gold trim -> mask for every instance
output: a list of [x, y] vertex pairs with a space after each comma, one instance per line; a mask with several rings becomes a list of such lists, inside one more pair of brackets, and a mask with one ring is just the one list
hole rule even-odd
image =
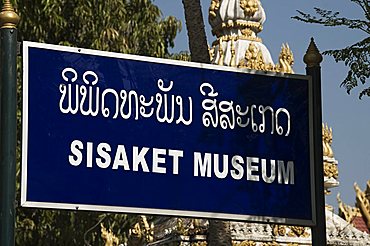
[[[241, 31], [243, 35], [237, 35], [239, 36], [231, 35], [226, 35], [218, 37], [212, 44], [212, 46], [215, 46], [219, 44], [220, 42], [220, 38], [223, 41], [227, 42], [232, 40], [236, 41], [241, 40], [246, 40], [255, 42], [259, 42], [262, 43], [262, 39], [258, 37], [255, 37], [251, 35], [250, 34], [247, 30], [248, 29], [244, 29]], [[249, 28], [248, 30], [250, 30]]]
[[4, 4], [3, 5], [2, 10], [0, 13], [0, 28], [10, 28], [14, 29], [16, 28], [18, 23], [19, 23], [20, 18], [16, 12], [15, 12], [13, 7], [9, 0], [5, 0]]
[[226, 22], [223, 22], [220, 24], [212, 28], [212, 34], [217, 36], [218, 37], [222, 36], [222, 31], [225, 29], [243, 29], [247, 28], [251, 29], [254, 33], [258, 33], [262, 31], [263, 29], [263, 27], [261, 23], [252, 21], [240, 20], [230, 20]]

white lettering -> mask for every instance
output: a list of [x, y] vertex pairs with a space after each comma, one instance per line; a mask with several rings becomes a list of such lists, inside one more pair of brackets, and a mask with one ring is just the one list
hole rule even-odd
[[139, 164], [140, 166], [141, 164], [143, 172], [149, 172], [149, 169], [146, 161], [145, 156], [149, 150], [149, 148], [145, 147], [142, 148], [139, 153], [139, 148], [135, 146], [133, 146], [133, 171], [138, 171]]
[[267, 176], [267, 172], [266, 159], [262, 159], [261, 161], [262, 167], [262, 179], [267, 183], [272, 183], [275, 179], [275, 160], [270, 160], [270, 172], [271, 172], [270, 176]]
[[235, 170], [231, 170], [231, 175], [234, 179], [238, 180], [242, 179], [244, 174], [244, 170], [242, 166], [243, 163], [244, 165], [244, 161], [242, 157], [237, 155], [232, 157], [232, 161], [231, 162], [234, 169]]
[[78, 166], [81, 164], [83, 157], [81, 150], [83, 149], [83, 144], [82, 142], [78, 140], [74, 140], [71, 144], [70, 147], [71, 153], [74, 155], [69, 155], [69, 163], [74, 166]]
[[210, 153], [205, 153], [204, 157], [204, 161], [202, 160], [201, 153], [197, 152], [194, 152], [194, 176], [198, 176], [199, 172], [199, 168], [200, 170], [200, 174], [203, 178], [204, 177], [207, 175], [207, 177], [211, 177], [211, 160], [212, 154]]
[[92, 168], [92, 167], [93, 161], [92, 163], [93, 155], [93, 143], [91, 142], [87, 142], [87, 167]]
[[173, 174], [179, 174], [179, 158], [182, 157], [183, 157], [183, 151], [179, 150], [173, 150], [169, 149], [169, 151], [168, 155], [173, 157]]
[[223, 155], [223, 171], [221, 172], [218, 170], [220, 169], [219, 164], [219, 156], [218, 154], [214, 154], [214, 170], [216, 177], [220, 178], [221, 179], [226, 178], [226, 177], [228, 173], [228, 155]]
[[159, 156], [162, 155], [166, 155], [166, 150], [164, 149], [159, 149], [153, 148], [153, 161], [152, 172], [155, 173], [166, 173], [166, 169], [167, 168], [158, 166], [158, 164], [164, 164], [165, 162], [165, 158]]
[[[103, 157], [101, 158], [96, 158], [96, 164], [101, 168], [108, 168], [111, 162], [111, 158], [108, 152], [112, 151], [111, 150], [111, 148], [109, 144], [105, 143], [100, 143], [97, 148], [97, 152], [100, 157]], [[101, 160], [104, 159], [104, 161]]]
[[280, 161], [279, 159], [278, 164], [278, 183], [281, 184], [283, 183], [283, 178], [284, 180], [284, 184], [294, 184], [294, 162], [292, 161], [288, 161], [287, 164], [287, 168], [285, 168], [285, 166], [284, 161]]
[[253, 175], [252, 172], [257, 172], [258, 170], [258, 166], [251, 165], [253, 164], [251, 163], [259, 163], [259, 158], [255, 157], [247, 157], [247, 180], [254, 181], [259, 181], [259, 176], [257, 175]]
[[118, 169], [119, 166], [123, 166], [124, 170], [130, 170], [130, 169], [127, 157], [126, 151], [124, 145], [119, 145], [117, 146], [117, 150], [116, 152], [114, 161], [112, 169]]

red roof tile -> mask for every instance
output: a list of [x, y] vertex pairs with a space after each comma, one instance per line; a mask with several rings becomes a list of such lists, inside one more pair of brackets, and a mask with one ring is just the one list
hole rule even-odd
[[365, 221], [364, 218], [360, 216], [356, 216], [353, 220], [352, 222], [355, 228], [357, 228], [359, 230], [367, 233], [370, 234], [369, 227], [368, 229]]

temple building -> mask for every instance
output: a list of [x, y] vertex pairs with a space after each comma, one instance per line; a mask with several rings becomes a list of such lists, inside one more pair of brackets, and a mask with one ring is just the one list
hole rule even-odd
[[[283, 43], [277, 64], [273, 62], [270, 52], [257, 35], [262, 31], [266, 15], [260, 0], [212, 0], [209, 10], [209, 22], [216, 39], [210, 48], [211, 63], [219, 65], [282, 73], [294, 73], [292, 68], [294, 61], [293, 54], [288, 45]], [[159, 217], [151, 225], [143, 215], [140, 220], [131, 231], [128, 245], [167, 246], [203, 246], [208, 245], [206, 241], [209, 222], [205, 219], [200, 219], [165, 217]], [[370, 236], [369, 232], [370, 224], [370, 181], [364, 193], [356, 184], [356, 208], [345, 205], [339, 198], [339, 215], [335, 214], [331, 206], [326, 206], [326, 227], [327, 245], [370, 245]], [[307, 246], [312, 244], [311, 229], [307, 227], [239, 222], [230, 222], [231, 235], [233, 246]], [[333, 188], [338, 186], [338, 162], [335, 158], [331, 145], [333, 140], [333, 130], [323, 123], [322, 134], [324, 177], [324, 185], [325, 193], [329, 194]], [[316, 45], [312, 41], [308, 52], [317, 50]]]

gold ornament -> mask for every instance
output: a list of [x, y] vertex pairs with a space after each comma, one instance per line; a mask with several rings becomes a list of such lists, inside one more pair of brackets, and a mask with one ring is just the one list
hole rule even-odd
[[288, 236], [293, 237], [302, 237], [306, 238], [310, 236], [309, 235], [306, 231], [306, 228], [305, 227], [297, 226], [289, 226], [290, 230], [290, 233], [289, 231]]
[[259, 4], [258, 5], [259, 1], [257, 0], [240, 0], [240, 6], [244, 11], [245, 16], [248, 16], [253, 17], [254, 15], [258, 10]]
[[115, 236], [111, 230], [110, 228], [108, 232], [107, 230], [101, 222], [101, 236], [105, 241], [105, 246], [114, 246], [114, 245], [118, 246], [119, 244], [119, 239]]
[[273, 233], [274, 236], [285, 236], [286, 234], [286, 226], [282, 225], [278, 225], [274, 224], [276, 225], [272, 225]]
[[16, 27], [19, 22], [20, 18], [17, 13], [16, 14], [12, 5], [9, 0], [6, 0], [3, 4], [2, 10], [0, 13], [0, 28], [16, 28]]
[[212, 0], [211, 3], [210, 7], [209, 8], [209, 17], [211, 18], [215, 18], [216, 16], [216, 11], [219, 9], [220, 5], [220, 0]]
[[279, 56], [279, 62], [276, 66], [276, 71], [279, 72], [284, 73], [288, 73], [293, 74], [294, 72], [292, 68], [292, 67], [294, 63], [294, 59], [293, 54], [291, 50], [288, 45], [289, 44], [283, 44], [282, 47], [282, 49]]

